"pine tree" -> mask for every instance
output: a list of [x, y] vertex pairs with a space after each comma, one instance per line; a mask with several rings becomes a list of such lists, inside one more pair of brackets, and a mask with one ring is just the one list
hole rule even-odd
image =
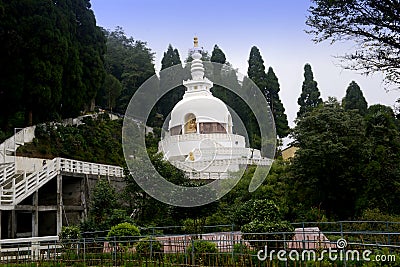
[[268, 73], [265, 73], [265, 68], [263, 59], [258, 48], [253, 46], [251, 50], [249, 59], [248, 76], [258, 87], [262, 92], [271, 108], [274, 117], [277, 135], [281, 138], [288, 136], [289, 128], [287, 118], [285, 111], [278, 94], [280, 90], [278, 80], [272, 68], [269, 68]]
[[171, 67], [175, 65], [182, 64], [179, 54], [178, 50], [173, 48], [171, 44], [169, 44], [169, 45], [166, 52], [164, 52], [164, 55], [161, 62], [161, 70], [163, 70], [169, 67]]
[[249, 58], [248, 63], [249, 64], [247, 73], [249, 78], [264, 92], [266, 85], [266, 76], [264, 62], [261, 56], [259, 49], [255, 46], [254, 45], [251, 49]]
[[289, 133], [289, 129], [287, 117], [285, 113], [285, 109], [281, 101], [279, 96], [280, 86], [277, 78], [272, 68], [273, 67], [269, 67], [266, 78], [266, 89], [264, 93], [266, 96], [268, 102], [273, 113], [275, 122], [276, 130], [277, 135], [281, 138], [286, 137]]
[[354, 81], [352, 81], [349, 85], [346, 91], [346, 94], [342, 102], [342, 104], [345, 110], [358, 110], [358, 111], [361, 115], [365, 115], [367, 111], [368, 105], [358, 84]]
[[223, 64], [227, 63], [226, 62], [226, 57], [223, 51], [215, 44], [210, 60], [212, 62]]
[[320, 98], [320, 94], [319, 90], [317, 86], [317, 82], [314, 79], [312, 70], [310, 64], [305, 64], [304, 69], [304, 81], [302, 87], [302, 92], [299, 98], [298, 99], [298, 103], [300, 106], [299, 112], [297, 113], [297, 117], [301, 117], [305, 113], [310, 111], [322, 103], [322, 99]]
[[[162, 114], [164, 120], [172, 110], [175, 105], [181, 100], [185, 91], [185, 86], [179, 86], [165, 94], [156, 106], [156, 112]], [[161, 63], [161, 71], [176, 65], [182, 66], [182, 64], [178, 50], [173, 48], [170, 43], [167, 50], [164, 54]], [[172, 84], [176, 84], [176, 80], [181, 81], [183, 80], [183, 68], [176, 67], [173, 69], [177, 71], [177, 73], [173, 75], [169, 71], [167, 75], [161, 72], [160, 77], [160, 88], [169, 88]]]
[[220, 99], [226, 103], [227, 103], [227, 89], [223, 88], [217, 84], [220, 83], [221, 79], [221, 75], [222, 65], [226, 63], [226, 57], [224, 53], [218, 46], [219, 45], [215, 45], [211, 55], [210, 61], [214, 63], [219, 63], [217, 64], [213, 64], [213, 77], [214, 85], [212, 89], [212, 92], [214, 96]]

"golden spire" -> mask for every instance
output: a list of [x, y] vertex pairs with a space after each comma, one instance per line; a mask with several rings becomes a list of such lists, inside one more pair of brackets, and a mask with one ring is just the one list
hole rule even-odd
[[198, 37], [194, 37], [194, 47], [198, 47]]

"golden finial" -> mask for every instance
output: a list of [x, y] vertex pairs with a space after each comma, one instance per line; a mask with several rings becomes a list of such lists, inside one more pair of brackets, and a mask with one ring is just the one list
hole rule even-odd
[[194, 37], [194, 47], [198, 47], [198, 37]]

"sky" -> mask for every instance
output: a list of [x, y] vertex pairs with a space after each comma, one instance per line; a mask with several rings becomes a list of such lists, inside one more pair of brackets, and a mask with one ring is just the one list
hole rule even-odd
[[359, 84], [369, 105], [378, 104], [393, 106], [396, 99], [400, 97], [400, 91], [386, 91], [382, 73], [366, 77], [357, 72], [343, 69], [337, 56], [351, 52], [354, 46], [353, 42], [344, 42], [332, 45], [328, 42], [315, 44], [310, 35], [304, 31], [308, 29], [305, 23], [309, 8], [311, 4], [309, 0], [255, 0], [239, 1], [209, 0], [195, 1], [173, 0], [92, 0], [92, 9], [95, 14], [98, 26], [112, 30], [119, 26], [123, 28], [127, 36], [146, 42], [148, 46], [155, 54], [155, 62], [156, 71], [160, 70], [162, 56], [169, 44], [178, 49], [182, 61], [187, 57], [188, 51], [193, 45], [193, 37], [198, 36], [200, 45], [211, 54], [215, 43], [219, 46], [225, 54], [228, 61], [243, 74], [247, 73], [249, 53], [252, 46], [258, 46], [267, 69], [271, 66], [279, 79], [280, 87], [280, 96], [288, 116], [289, 125], [293, 127], [298, 109], [297, 100], [300, 95], [304, 76], [304, 65], [308, 62], [311, 66], [324, 102], [330, 95], [340, 100], [344, 97], [346, 89], [353, 79]]

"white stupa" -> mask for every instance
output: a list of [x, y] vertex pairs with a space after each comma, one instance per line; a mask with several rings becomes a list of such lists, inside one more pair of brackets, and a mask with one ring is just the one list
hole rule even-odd
[[194, 47], [192, 50], [191, 79], [182, 82], [186, 89], [183, 99], [176, 104], [171, 113], [168, 129], [168, 131], [159, 143], [159, 150], [163, 153], [165, 158], [177, 167], [185, 171], [191, 179], [206, 179], [210, 180], [228, 178], [229, 172], [238, 171], [240, 166], [248, 164], [267, 165], [271, 164], [271, 160], [266, 158], [262, 158], [259, 150], [246, 147], [245, 137], [233, 133], [232, 117], [225, 103], [219, 99], [213, 96], [210, 90], [214, 84], [204, 76], [204, 68], [201, 59], [201, 50], [198, 46], [198, 40], [196, 36], [194, 39]]

